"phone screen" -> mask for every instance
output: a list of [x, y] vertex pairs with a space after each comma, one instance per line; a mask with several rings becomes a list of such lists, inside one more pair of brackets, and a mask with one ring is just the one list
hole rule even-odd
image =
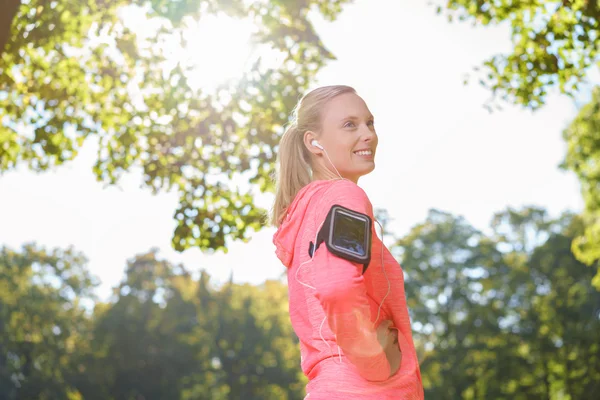
[[366, 248], [367, 244], [365, 243], [366, 225], [366, 221], [355, 218], [339, 212], [335, 215], [333, 231], [333, 244], [337, 247], [353, 253], [361, 257], [366, 256], [367, 249]]

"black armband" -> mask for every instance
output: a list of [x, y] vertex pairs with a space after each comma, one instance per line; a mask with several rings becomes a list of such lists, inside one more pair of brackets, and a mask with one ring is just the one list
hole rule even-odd
[[339, 257], [356, 263], [363, 264], [363, 275], [366, 270], [370, 262], [371, 255], [372, 231], [372, 222], [369, 216], [335, 204], [331, 208], [317, 236], [316, 244], [310, 242], [309, 253], [311, 257], [322, 242], [325, 242], [326, 246], [331, 253]]

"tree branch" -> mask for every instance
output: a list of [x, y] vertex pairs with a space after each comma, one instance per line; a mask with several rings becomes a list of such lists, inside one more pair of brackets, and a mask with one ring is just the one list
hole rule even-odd
[[0, 57], [2, 56], [5, 47], [9, 40], [11, 32], [12, 22], [13, 21], [18, 9], [21, 2], [20, 0], [0, 0]]

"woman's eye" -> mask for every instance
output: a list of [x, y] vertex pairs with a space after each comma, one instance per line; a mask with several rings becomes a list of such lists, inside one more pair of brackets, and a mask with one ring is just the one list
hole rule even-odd
[[344, 126], [344, 127], [349, 128], [354, 127], [354, 123], [349, 121], [350, 122], [346, 122]]
[[374, 126], [374, 121], [372, 120], [367, 123], [369, 127], [370, 126]]

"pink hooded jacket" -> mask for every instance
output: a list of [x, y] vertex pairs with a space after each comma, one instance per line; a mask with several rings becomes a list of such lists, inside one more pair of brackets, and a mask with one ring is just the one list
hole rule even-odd
[[[308, 380], [306, 400], [328, 399], [378, 399], [424, 399], [419, 365], [412, 338], [410, 322], [405, 299], [403, 273], [398, 263], [377, 237], [373, 223], [371, 261], [366, 272], [362, 274], [363, 266], [335, 256], [328, 251], [325, 244], [321, 244], [310, 263], [309, 242], [314, 242], [317, 231], [332, 206], [337, 204], [368, 215], [374, 220], [372, 205], [363, 190], [353, 182], [342, 180], [314, 181], [302, 189], [288, 208], [287, 214], [273, 238], [277, 256], [287, 268], [289, 295], [289, 312], [292, 325], [300, 341], [301, 367]], [[390, 378], [390, 367], [376, 334], [376, 325], [390, 318], [398, 331], [398, 339], [402, 354], [402, 363], [398, 372]], [[379, 319], [375, 321], [380, 303], [388, 291], [386, 273], [390, 283], [390, 291], [381, 308]]]

